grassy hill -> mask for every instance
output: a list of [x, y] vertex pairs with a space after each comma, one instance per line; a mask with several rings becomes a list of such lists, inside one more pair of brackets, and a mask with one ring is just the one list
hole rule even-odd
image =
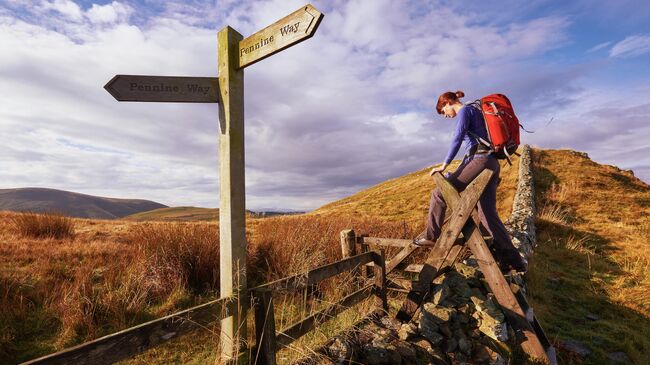
[[[529, 299], [548, 335], [562, 348], [572, 341], [580, 343], [592, 353], [583, 362], [590, 364], [602, 364], [611, 363], [608, 357], [617, 352], [624, 352], [630, 364], [650, 364], [650, 240], [650, 186], [637, 178], [630, 172], [592, 161], [586, 154], [568, 150], [544, 150], [534, 149], [533, 154], [534, 177], [537, 190], [538, 217], [537, 222], [538, 247], [532, 258], [527, 279], [531, 295]], [[565, 350], [564, 355], [565, 363], [584, 363]]]
[[[415, 224], [421, 224], [428, 210], [430, 195], [435, 185], [429, 173], [433, 165], [418, 171], [399, 177], [391, 179], [361, 191], [348, 197], [325, 205], [307, 214], [320, 215], [324, 216], [341, 215], [347, 215], [377, 217], [393, 220], [405, 221]], [[509, 165], [504, 161], [500, 162], [501, 168], [500, 176], [502, 180], [499, 186], [497, 207], [500, 217], [505, 220], [510, 214], [513, 200], [516, 189], [516, 185], [519, 163], [519, 156], [514, 156], [513, 165]], [[459, 161], [454, 161], [445, 172], [452, 172], [457, 168]]]
[[73, 217], [83, 218], [110, 219], [120, 218], [133, 214], [154, 209], [166, 207], [162, 204], [148, 200], [107, 198], [47, 188], [20, 188], [18, 189], [0, 189], [0, 210], [12, 211], [53, 212], [64, 214]]

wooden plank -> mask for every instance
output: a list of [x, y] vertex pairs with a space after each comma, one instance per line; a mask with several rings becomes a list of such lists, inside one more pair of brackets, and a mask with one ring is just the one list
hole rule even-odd
[[256, 348], [255, 357], [253, 363], [260, 365], [272, 365], [276, 364], [276, 337], [274, 311], [272, 292], [270, 291], [261, 290], [255, 292], [254, 301], [255, 299], [255, 313]]
[[120, 331], [61, 351], [25, 362], [24, 365], [41, 364], [93, 364], [109, 364], [129, 358], [148, 349], [159, 345], [169, 340], [183, 335], [193, 330], [206, 327], [231, 313], [235, 303], [229, 298], [221, 298], [216, 300]]
[[154, 102], [176, 102], [199, 103], [217, 103], [219, 100], [219, 82], [218, 78], [212, 77], [190, 77], [166, 76], [123, 75], [115, 75], [104, 87], [116, 100], [121, 101]]
[[[520, 344], [523, 350], [534, 359], [550, 362], [544, 347], [537, 336], [531, 325], [526, 319], [526, 315], [519, 304], [509, 285], [495, 261], [481, 234], [479, 227], [480, 221], [477, 211], [473, 213], [467, 223], [463, 228], [463, 233], [467, 240], [467, 245], [475, 256], [489, 286], [507, 318], [509, 323], [516, 331], [520, 331], [523, 335]], [[449, 182], [438, 178], [436, 182], [441, 189], [444, 199], [450, 207], [459, 207], [462, 203], [462, 197]]]
[[294, 12], [281, 19], [241, 41], [238, 48], [239, 67], [244, 68], [285, 49], [312, 37], [315, 33], [324, 15], [310, 4], [307, 4]]
[[[423, 266], [422, 264], [409, 264], [402, 268], [403, 271], [418, 273], [422, 270]], [[400, 266], [398, 266], [397, 269], [400, 269]]]
[[341, 301], [298, 322], [284, 329], [277, 334], [276, 343], [278, 348], [285, 347], [289, 345], [296, 340], [314, 328], [318, 324], [326, 322], [350, 307], [373, 295], [375, 285], [371, 284], [345, 297]]
[[[417, 288], [423, 288], [429, 285], [439, 273], [453, 244], [459, 235], [468, 218], [475, 207], [480, 197], [491, 177], [493, 173], [491, 170], [484, 170], [478, 177], [474, 179], [464, 191], [460, 200], [455, 209], [451, 210], [451, 218], [448, 224], [444, 226], [443, 230], [434, 247], [429, 254], [425, 263], [419, 275]], [[416, 291], [412, 290], [408, 295], [397, 315], [397, 319], [403, 322], [409, 322], [421, 304], [426, 293]]]
[[390, 273], [400, 264], [407, 258], [420, 248], [419, 246], [415, 245], [410, 245], [405, 247], [399, 252], [387, 263], [386, 268], [386, 274]]
[[[362, 237], [358, 243], [378, 246], [399, 247], [406, 247], [411, 246], [422, 247], [413, 244], [413, 240], [403, 239], [380, 238], [378, 237]], [[459, 245], [464, 245], [464, 239], [461, 237], [459, 237], [454, 244]], [[492, 240], [492, 236], [483, 236], [486, 241]]]
[[413, 240], [403, 239], [382, 238], [376, 237], [363, 237], [362, 242], [360, 243], [375, 245], [379, 246], [379, 245], [383, 246], [398, 247], [407, 247], [413, 245]]
[[319, 267], [303, 274], [296, 275], [291, 277], [285, 278], [250, 289], [253, 291], [260, 290], [287, 291], [294, 291], [302, 289], [310, 285], [316, 284], [326, 279], [361, 266], [368, 262], [373, 261], [373, 257], [377, 253], [370, 251], [343, 260]]
[[[218, 64], [220, 97], [219, 110], [220, 133], [219, 140], [220, 202], [219, 216], [220, 248], [220, 292], [222, 296], [245, 298], [247, 282], [246, 275], [245, 194], [244, 117], [244, 71], [237, 69], [237, 47], [242, 36], [232, 28], [226, 27], [218, 32]], [[246, 313], [247, 300], [236, 300], [239, 306], [232, 316], [221, 320], [221, 361], [225, 363], [237, 358], [247, 338]]]
[[411, 290], [412, 288], [412, 281], [407, 279], [399, 278], [387, 278], [388, 283], [396, 286], [400, 289]]
[[385, 266], [385, 254], [383, 250], [378, 251], [380, 252], [375, 252], [374, 259], [374, 267], [375, 293], [378, 298], [377, 302], [379, 307], [388, 312], [387, 294], [386, 289], [386, 280], [387, 270]]

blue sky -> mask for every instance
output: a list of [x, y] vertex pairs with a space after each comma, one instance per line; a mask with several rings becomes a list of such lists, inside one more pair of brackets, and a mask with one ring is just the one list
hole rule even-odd
[[[309, 210], [382, 181], [441, 162], [449, 145], [454, 123], [433, 113], [439, 93], [464, 89], [467, 101], [495, 91], [509, 95], [523, 124], [537, 133], [522, 135], [523, 142], [543, 148], [569, 148], [586, 152], [597, 162], [633, 170], [643, 181], [650, 182], [650, 25], [650, 6], [642, 1], [440, 1], [337, 0], [311, 2], [326, 15], [314, 37], [246, 69], [246, 120], [247, 204], [250, 209], [286, 208]], [[165, 204], [218, 207], [218, 135], [215, 105], [118, 103], [101, 87], [116, 74], [216, 76], [216, 32], [227, 24], [247, 36], [302, 6], [302, 1], [138, 1], [0, 0], [0, 88], [4, 102], [0, 109], [1, 159], [0, 188], [41, 186], [114, 197], [153, 199]]]

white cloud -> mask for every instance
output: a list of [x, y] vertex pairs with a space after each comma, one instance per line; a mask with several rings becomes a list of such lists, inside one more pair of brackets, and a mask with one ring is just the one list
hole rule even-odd
[[611, 49], [609, 53], [610, 57], [633, 57], [641, 55], [650, 52], [650, 35], [635, 35], [627, 37], [623, 40], [614, 45]]
[[129, 6], [115, 1], [109, 4], [101, 5], [93, 4], [91, 8], [86, 11], [85, 16], [93, 23], [113, 23], [126, 20], [132, 12], [134, 10]]
[[[584, 72], [583, 68], [568, 69], [534, 60], [567, 41], [568, 21], [563, 17], [545, 17], [497, 26], [478, 22], [468, 13], [462, 16], [440, 3], [388, 1], [323, 1], [314, 3], [326, 15], [315, 37], [246, 69], [246, 149], [248, 206], [308, 209], [352, 193], [370, 185], [442, 161], [448, 146], [454, 122], [434, 116], [434, 104], [441, 91], [465, 89], [469, 100], [497, 90], [509, 94], [530, 128], [548, 121], [547, 111], [556, 106], [571, 111], [578, 95], [587, 93], [574, 83]], [[30, 22], [0, 15], [0, 78], [7, 93], [0, 111], [1, 138], [11, 141], [0, 148], [2, 188], [39, 185], [108, 196], [149, 198], [170, 205], [218, 206], [218, 126], [216, 105], [117, 103], [101, 87], [116, 74], [216, 76], [216, 29], [227, 23], [246, 36], [303, 5], [301, 1], [221, 2], [222, 10], [196, 2], [166, 3], [164, 11], [141, 22], [132, 20], [147, 9], [132, 9], [120, 2], [91, 6], [76, 23], [68, 22], [69, 15], [42, 17]], [[596, 148], [563, 138], [559, 127], [554, 138], [578, 146]], [[217, 28], [201, 23], [202, 15], [210, 15]], [[549, 146], [555, 143], [549, 138], [532, 139]]]
[[74, 2], [70, 0], [45, 0], [37, 7], [42, 11], [46, 11], [53, 10], [61, 14], [70, 20], [77, 21], [82, 20], [83, 16], [81, 8]]
[[606, 42], [600, 43], [592, 47], [585, 52], [590, 53], [595, 52], [597, 51], [605, 48], [612, 44], [611, 40]]

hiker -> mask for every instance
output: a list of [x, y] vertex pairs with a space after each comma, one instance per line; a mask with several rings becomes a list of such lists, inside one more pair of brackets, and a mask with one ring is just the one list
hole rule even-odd
[[[466, 153], [460, 165], [455, 172], [445, 175], [447, 179], [459, 192], [464, 190], [484, 169], [489, 169], [494, 172], [479, 201], [478, 208], [481, 223], [493, 237], [493, 251], [500, 268], [504, 272], [508, 272], [512, 269], [525, 272], [527, 265], [513, 244], [505, 227], [498, 215], [496, 207], [496, 194], [499, 181], [500, 164], [490, 148], [479, 142], [476, 137], [488, 140], [486, 127], [483, 115], [480, 110], [471, 105], [464, 105], [459, 99], [465, 95], [462, 91], [444, 93], [439, 97], [436, 108], [437, 112], [447, 118], [452, 118], [459, 116], [452, 142], [443, 164], [439, 167], [432, 168], [431, 175], [437, 172], [444, 172], [459, 150], [464, 139], [466, 146]], [[445, 216], [446, 204], [438, 187], [432, 191], [429, 209], [426, 221], [426, 232], [424, 237], [416, 239], [414, 243], [423, 246], [431, 246], [440, 235]]]

